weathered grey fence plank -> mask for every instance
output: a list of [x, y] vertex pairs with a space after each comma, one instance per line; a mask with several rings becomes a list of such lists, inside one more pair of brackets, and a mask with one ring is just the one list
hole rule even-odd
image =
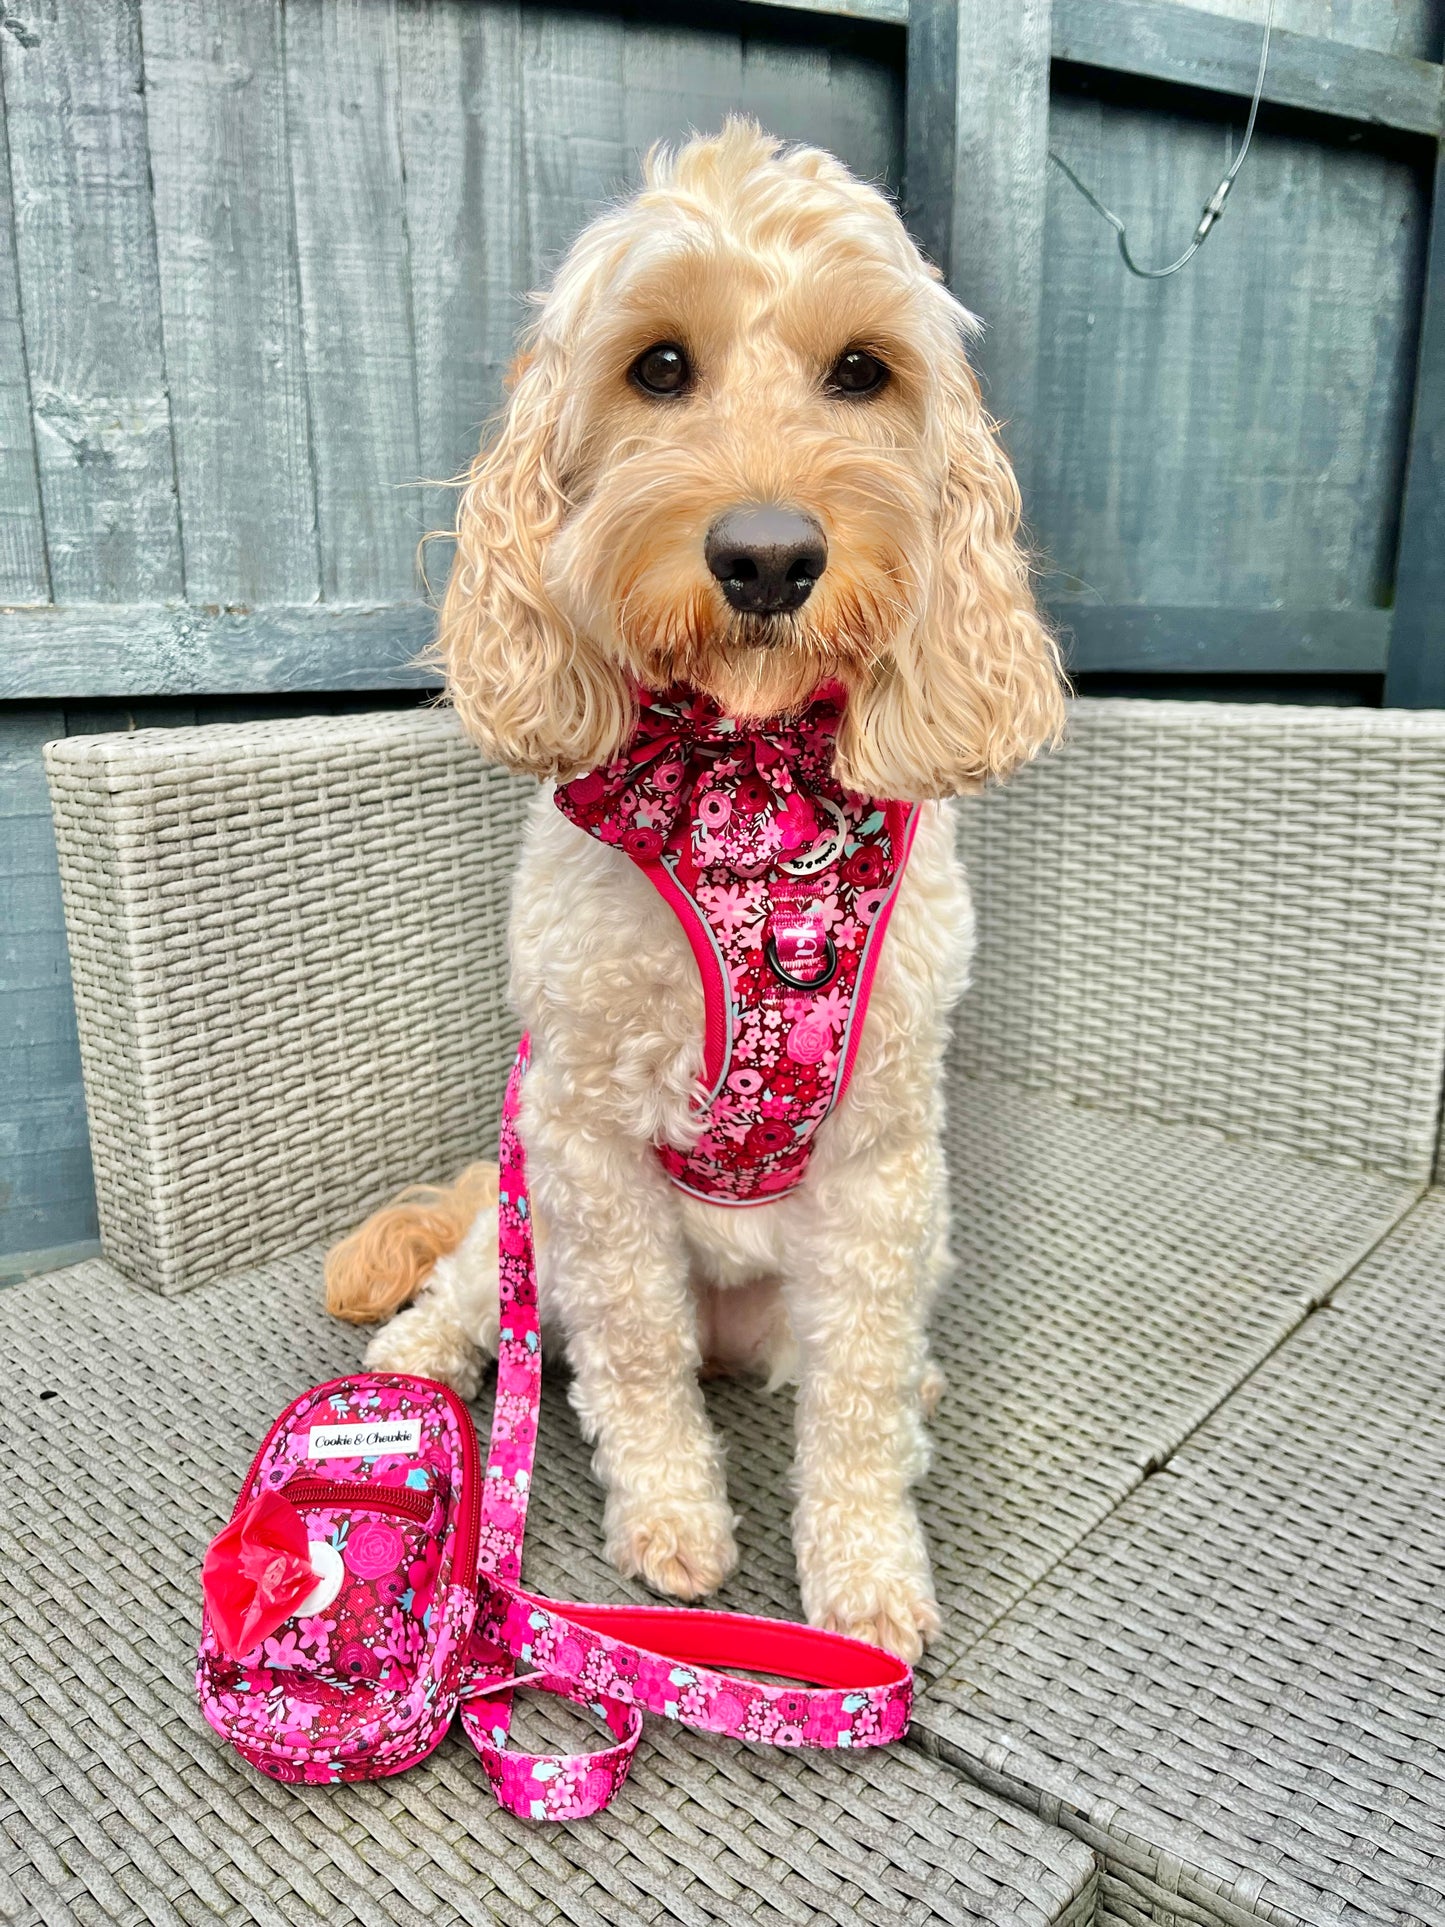
[[90, 605], [0, 612], [0, 698], [118, 698], [300, 691], [380, 690], [424, 686], [435, 679], [411, 665], [431, 637], [436, 619], [427, 605], [410, 603], [372, 607], [334, 604], [227, 611], [180, 606]]
[[1389, 610], [1324, 610], [1092, 605], [1061, 598], [1050, 603], [1050, 615], [1066, 635], [1066, 656], [1072, 672], [1357, 676], [1378, 676], [1384, 668], [1391, 630]]
[[175, 431], [188, 591], [196, 602], [306, 601], [318, 593], [316, 519], [290, 183], [280, 11], [276, 0], [143, 0], [142, 17], [162, 306]]
[[149, 175], [138, 6], [114, 0], [28, 0], [14, 8], [0, 38], [36, 444], [53, 594], [62, 601], [156, 600], [184, 592]]
[[527, 159], [524, 181], [527, 221], [533, 248], [544, 271], [556, 262], [580, 228], [610, 199], [627, 187], [631, 164], [624, 137], [625, 104], [623, 97], [626, 30], [621, 21], [608, 15], [523, 7], [519, 96]]
[[[1318, 140], [1264, 123], [1219, 228], [1187, 270], [1164, 282], [1140, 282], [1124, 270], [1112, 232], [1057, 169], [1050, 169], [1043, 334], [1037, 407], [1041, 451], [1029, 510], [1038, 538], [1057, 571], [1053, 591], [1086, 591], [1102, 602], [1296, 609], [1383, 607], [1389, 595], [1424, 219], [1424, 186], [1409, 161], [1384, 146]], [[1134, 255], [1152, 266], [1177, 257], [1228, 160], [1231, 120], [1186, 119], [1124, 97], [1101, 99], [1055, 87], [1051, 143], [1127, 223]], [[1231, 129], [1237, 144], [1245, 110], [1238, 104]]]
[[[848, 43], [813, 48], [749, 37], [742, 42], [741, 101], [772, 133], [829, 147], [860, 177], [883, 185], [901, 199], [904, 183], [904, 105], [903, 40], [898, 38], [896, 68], [879, 61], [877, 40], [870, 40], [867, 56]], [[666, 103], [659, 98], [658, 134], [671, 131], [662, 113]], [[720, 100], [712, 125], [719, 123], [725, 104]]]
[[909, 27], [906, 203], [915, 229], [958, 297], [984, 321], [987, 332], [974, 352], [991, 410], [1006, 423], [1005, 436], [1027, 498], [1031, 480], [1042, 285], [1046, 158], [1049, 108], [1050, 0], [980, 0], [963, 7], [950, 0], [912, 0]]
[[[1169, 0], [1055, 0], [1054, 57], [1233, 95], [1251, 95], [1256, 82], [1263, 24], [1262, 3], [1254, 21], [1234, 20]], [[1436, 136], [1442, 128], [1441, 70], [1436, 65], [1329, 39], [1304, 36], [1277, 29], [1272, 34], [1264, 97], [1271, 102]]]
[[754, 4], [785, 7], [792, 11], [810, 12], [842, 18], [850, 18], [881, 25], [906, 27], [910, 16], [909, 0], [753, 0]]
[[[1442, 128], [1440, 17], [1431, 0], [1283, 0], [1277, 11], [1264, 99], [1272, 102], [1432, 135]], [[1265, 0], [1209, 0], [1206, 5], [1184, 6], [1177, 0], [1053, 0], [1053, 57], [1225, 93], [1251, 94], [1255, 83]], [[899, 26], [919, 26], [928, 0], [816, 0], [755, 0], [756, 5], [775, 5]], [[971, 0], [943, 0], [948, 10], [968, 14]]]
[[317, 501], [322, 595], [336, 600], [399, 600], [411, 592], [422, 511], [405, 198], [399, 127], [398, 51], [394, 0], [314, 0], [285, 10], [288, 112]]
[[[1442, 19], [1437, 0], [1277, 0], [1275, 19], [1280, 28], [1299, 35], [1329, 39], [1382, 52], [1425, 60], [1439, 59]], [[1206, 11], [1259, 25], [1263, 20], [1265, 0], [1195, 0]]]
[[[270, 692], [397, 691], [435, 686], [436, 678], [414, 660], [431, 636], [434, 617], [426, 606], [407, 603], [372, 607], [332, 604], [228, 613], [118, 605], [0, 612], [0, 700], [23, 694], [50, 699], [133, 699], [145, 694], [200, 697], [215, 691], [250, 697]], [[1392, 615], [1384, 609], [1261, 609], [1246, 607], [1107, 605], [1063, 596], [1050, 601], [1051, 614], [1070, 634], [1071, 665], [1078, 671], [1161, 672], [1169, 671], [1368, 676], [1384, 669]]]
[[[464, 470], [477, 448], [481, 425], [499, 405], [514, 335], [525, 314], [520, 295], [533, 284], [537, 269], [526, 216], [524, 131], [517, 98], [521, 27], [519, 6], [461, 0], [402, 0], [399, 8], [400, 120], [413, 309], [420, 468], [433, 482], [444, 482]], [[446, 530], [455, 518], [455, 496], [446, 487], [432, 487], [424, 496], [425, 527]], [[430, 554], [428, 570], [444, 583], [451, 556], [443, 541]]]
[[[15, 246], [14, 214], [7, 140], [0, 137], [0, 599], [16, 603], [45, 602], [49, 596], [49, 577], [46, 557]], [[0, 77], [0, 136], [5, 133], [5, 101]]]
[[1385, 702], [1396, 707], [1445, 707], [1445, 152], [1443, 148], [1437, 158], [1409, 456], [1401, 518], [1395, 590], [1395, 613], [1386, 674]]

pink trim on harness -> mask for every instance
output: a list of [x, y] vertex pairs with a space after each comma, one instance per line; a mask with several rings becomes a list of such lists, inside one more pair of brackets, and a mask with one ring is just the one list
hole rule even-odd
[[624, 852], [659, 890], [682, 924], [701, 974], [705, 1008], [702, 1131], [690, 1150], [659, 1146], [660, 1159], [675, 1185], [718, 1205], [763, 1205], [792, 1189], [806, 1173], [818, 1126], [842, 1098], [852, 1071], [879, 954], [917, 823], [917, 807], [861, 797], [844, 790], [832, 773], [843, 692], [830, 684], [798, 713], [745, 726], [688, 689], [641, 695], [638, 727], [621, 757], [557, 789], [556, 804], [573, 823]]

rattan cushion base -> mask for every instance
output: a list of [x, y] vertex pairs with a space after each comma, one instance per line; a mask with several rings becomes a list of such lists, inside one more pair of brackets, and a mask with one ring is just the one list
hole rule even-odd
[[[500, 1815], [467, 1754], [450, 1742], [429, 1766], [377, 1786], [301, 1792], [260, 1783], [201, 1724], [188, 1683], [200, 1550], [230, 1504], [252, 1443], [291, 1392], [356, 1363], [363, 1337], [322, 1314], [317, 1248], [167, 1301], [128, 1285], [99, 1261], [8, 1291], [1, 1344], [14, 1468], [0, 1554], [14, 1578], [0, 1674], [0, 1863], [23, 1917], [64, 1921], [838, 1920], [1089, 1920], [1092, 1853], [921, 1755], [842, 1760], [752, 1753], [667, 1730], [655, 1736], [613, 1812], [589, 1826], [545, 1831]], [[1410, 1205], [1415, 1187], [1227, 1142], [1212, 1133], [1092, 1112], [998, 1085], [956, 1087], [950, 1124], [961, 1271], [937, 1319], [937, 1348], [951, 1377], [923, 1502], [946, 1613], [946, 1638], [928, 1665], [956, 1677], [981, 1635], [1166, 1459]], [[729, 1441], [743, 1561], [722, 1603], [796, 1616], [798, 1605], [787, 1527], [790, 1400], [722, 1384], [709, 1399]], [[526, 1577], [537, 1588], [576, 1598], [629, 1593], [601, 1557], [600, 1504], [556, 1362], [548, 1369]]]
[[1445, 1553], [1439, 1494], [1445, 1487], [1445, 1194], [1433, 1191], [1347, 1282], [1168, 1463], [1077, 1547], [927, 1697], [921, 1723], [943, 1756], [1075, 1831], [1104, 1857], [1104, 1920], [1251, 1927], [1253, 1923], [1375, 1923], [1419, 1927], [1445, 1922], [1445, 1656], [1439, 1600]]

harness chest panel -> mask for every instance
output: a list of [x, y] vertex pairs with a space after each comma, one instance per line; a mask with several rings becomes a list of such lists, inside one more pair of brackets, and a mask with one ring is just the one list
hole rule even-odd
[[609, 765], [557, 788], [556, 804], [578, 827], [626, 853], [663, 895], [683, 925], [701, 973], [705, 1003], [703, 1130], [690, 1150], [660, 1145], [658, 1155], [675, 1185], [721, 1205], [762, 1205], [790, 1191], [807, 1170], [818, 1125], [840, 1101], [851, 1074], [877, 960], [917, 822], [917, 806], [856, 796], [837, 783], [832, 764], [844, 697], [831, 686], [796, 714], [745, 725], [684, 689], [641, 696], [638, 726], [625, 751]]

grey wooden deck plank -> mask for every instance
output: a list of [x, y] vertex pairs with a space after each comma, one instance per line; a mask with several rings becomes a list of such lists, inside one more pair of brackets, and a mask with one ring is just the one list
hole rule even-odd
[[19, 214], [16, 231], [37, 453], [53, 592], [62, 601], [158, 600], [184, 591], [151, 196], [138, 5], [99, 0], [24, 0], [0, 39], [13, 187]]
[[142, 21], [162, 305], [174, 420], [188, 591], [194, 602], [310, 601], [318, 591], [316, 512], [298, 288], [279, 0], [142, 0]]
[[403, 164], [400, 139], [397, 30], [395, 0], [322, 0], [285, 11], [285, 40], [290, 150], [294, 182], [301, 296], [316, 482], [322, 594], [326, 600], [396, 600], [413, 592], [415, 547], [421, 528], [416, 390]]

